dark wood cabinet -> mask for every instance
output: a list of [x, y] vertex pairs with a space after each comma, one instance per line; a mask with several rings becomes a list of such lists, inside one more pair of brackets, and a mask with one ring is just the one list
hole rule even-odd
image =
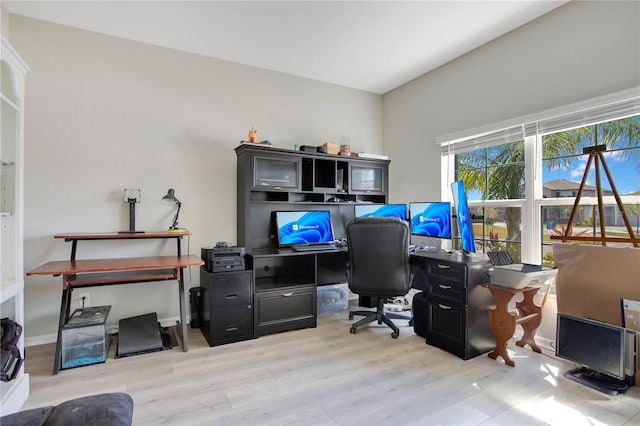
[[330, 210], [335, 238], [343, 238], [345, 225], [354, 218], [354, 203], [387, 203], [389, 160], [342, 156], [283, 149], [251, 144], [242, 144], [235, 149], [237, 157], [237, 245], [249, 248], [275, 248], [275, 230], [271, 213], [276, 210]]
[[203, 289], [202, 299], [203, 303], [203, 324], [201, 328], [202, 332], [210, 346], [214, 346], [254, 338], [253, 323], [254, 314], [253, 297], [253, 288], [252, 271], [246, 270], [223, 272], [210, 272], [201, 266], [200, 273], [200, 282]]
[[412, 263], [425, 271], [427, 305], [425, 331], [426, 343], [446, 350], [465, 360], [490, 351], [495, 347], [495, 340], [488, 326], [488, 308], [494, 303], [489, 290], [480, 286], [490, 281], [487, 272], [491, 263], [482, 255], [469, 256], [461, 254], [435, 253], [421, 253], [412, 255]]
[[255, 299], [255, 315], [254, 324], [256, 337], [263, 335], [296, 329], [317, 326], [317, 294], [315, 285], [297, 285], [288, 287], [284, 286], [273, 290], [261, 291], [256, 292]]
[[389, 160], [352, 157], [283, 149], [253, 144], [242, 144], [235, 149], [237, 156], [237, 245], [247, 247], [246, 266], [253, 272], [254, 336], [307, 327], [317, 327], [317, 286], [347, 282], [346, 269], [348, 258], [346, 249], [329, 252], [295, 252], [290, 249], [278, 249], [275, 238], [276, 232], [273, 211], [318, 210], [329, 210], [335, 239], [345, 238], [345, 227], [355, 216], [354, 205], [358, 203], [387, 203]]
[[312, 254], [301, 254], [295, 253], [290, 250], [265, 250], [255, 249], [248, 257], [252, 268], [255, 273], [255, 297], [254, 329], [256, 337], [267, 334], [307, 327], [316, 327], [317, 323], [316, 264], [316, 257]]

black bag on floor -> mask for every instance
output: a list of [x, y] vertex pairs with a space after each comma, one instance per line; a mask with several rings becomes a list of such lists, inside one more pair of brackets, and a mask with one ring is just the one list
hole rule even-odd
[[0, 380], [6, 382], [15, 379], [22, 365], [23, 361], [19, 350], [17, 346], [20, 337], [22, 333], [22, 326], [9, 318], [4, 318], [0, 320], [1, 324], [0, 339]]

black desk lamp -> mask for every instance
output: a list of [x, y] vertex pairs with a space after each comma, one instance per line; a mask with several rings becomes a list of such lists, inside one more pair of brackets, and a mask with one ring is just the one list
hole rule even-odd
[[174, 189], [170, 188], [167, 193], [162, 199], [162, 203], [167, 204], [177, 204], [178, 208], [174, 217], [172, 224], [169, 229], [169, 232], [180, 232], [185, 230], [177, 227], [178, 223], [178, 218], [181, 206], [182, 203], [175, 197], [175, 193]]

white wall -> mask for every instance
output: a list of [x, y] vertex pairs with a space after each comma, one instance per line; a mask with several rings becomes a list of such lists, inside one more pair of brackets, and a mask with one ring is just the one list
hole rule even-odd
[[[382, 100], [378, 95], [125, 40], [22, 17], [11, 15], [10, 40], [32, 69], [27, 77], [25, 147], [25, 267], [28, 271], [49, 260], [68, 259], [71, 244], [52, 238], [56, 233], [113, 231], [128, 229], [128, 204], [123, 203], [124, 188], [140, 188], [143, 201], [136, 206], [136, 228], [146, 230], [167, 229], [175, 210], [159, 201], [171, 186], [183, 204], [178, 224], [192, 231], [190, 253], [200, 256], [200, 248], [222, 240], [236, 242], [236, 158], [234, 149], [254, 125], [258, 130], [259, 140], [270, 140], [277, 147], [292, 148], [294, 144], [319, 145], [328, 140], [338, 141], [342, 135], [350, 137], [353, 151], [382, 152]], [[177, 286], [173, 281], [89, 289], [92, 305], [112, 305], [110, 323], [127, 316], [156, 312], [161, 320], [178, 317]], [[61, 277], [26, 277], [26, 335], [28, 345], [55, 340], [61, 289]], [[77, 258], [174, 254], [175, 242], [110, 242], [80, 242]], [[187, 277], [189, 287], [199, 285], [199, 271], [195, 267]]]
[[[392, 160], [390, 168], [390, 198], [395, 202], [440, 200], [441, 192], [440, 147], [434, 143], [437, 137], [499, 122], [640, 86], [640, 2], [571, 2], [551, 12], [383, 96], [384, 138], [384, 152]], [[539, 335], [554, 341], [555, 325], [554, 300], [549, 303]]]
[[434, 143], [437, 137], [499, 122], [635, 87], [640, 84], [640, 2], [583, 2], [569, 3], [467, 54], [388, 93], [383, 96], [384, 150], [391, 160], [390, 191], [392, 201], [399, 202], [440, 199], [440, 148]]

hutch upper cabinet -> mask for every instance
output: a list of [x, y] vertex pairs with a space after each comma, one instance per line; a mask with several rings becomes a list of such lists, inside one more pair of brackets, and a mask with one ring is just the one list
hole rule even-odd
[[278, 210], [330, 210], [335, 238], [344, 237], [344, 226], [354, 218], [354, 205], [358, 203], [386, 203], [388, 191], [388, 172], [389, 160], [343, 156], [283, 149], [254, 144], [242, 144], [235, 149], [237, 156], [237, 244], [249, 248], [262, 248], [275, 247], [274, 237], [275, 233], [272, 218], [272, 212]]
[[[0, 314], [2, 318], [9, 318], [24, 326], [24, 278], [23, 255], [23, 191], [24, 183], [23, 170], [24, 94], [25, 76], [29, 68], [3, 36], [1, 42], [1, 91], [0, 95], [2, 107], [0, 155], [0, 210], [1, 230], [0, 234], [1, 304]], [[29, 396], [29, 378], [22, 366], [15, 379], [8, 382], [0, 382], [0, 392], [1, 396], [0, 415], [6, 415], [18, 411]], [[17, 344], [24, 358], [24, 332]]]

